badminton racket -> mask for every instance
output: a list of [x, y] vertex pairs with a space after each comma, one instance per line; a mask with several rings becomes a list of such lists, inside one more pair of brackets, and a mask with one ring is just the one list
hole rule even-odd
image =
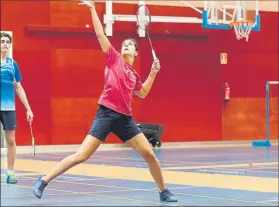
[[30, 121], [29, 120], [30, 130], [32, 140], [32, 144], [33, 154], [35, 157], [35, 140], [33, 134], [32, 126], [32, 122]]
[[152, 55], [154, 60], [157, 59], [155, 51], [154, 51], [150, 36], [148, 31], [151, 21], [151, 16], [148, 8], [144, 5], [140, 5], [138, 8], [137, 15], [136, 15], [138, 27], [143, 30], [146, 31], [148, 37], [152, 52]]

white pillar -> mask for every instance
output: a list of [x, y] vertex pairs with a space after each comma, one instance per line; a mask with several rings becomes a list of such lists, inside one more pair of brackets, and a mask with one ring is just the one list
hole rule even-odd
[[107, 0], [105, 1], [106, 7], [106, 14], [104, 16], [105, 32], [106, 36], [112, 36], [113, 34], [113, 23], [114, 23], [112, 10], [113, 4], [112, 0]]

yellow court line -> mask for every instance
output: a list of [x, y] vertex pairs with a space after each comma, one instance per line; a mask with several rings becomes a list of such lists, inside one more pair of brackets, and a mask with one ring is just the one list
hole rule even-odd
[[[50, 190], [58, 192], [70, 193], [78, 195], [92, 195], [102, 197], [118, 199], [123, 200], [134, 201], [142, 203], [159, 204], [161, 205], [163, 203], [159, 202], [156, 202], [144, 200], [128, 198], [123, 197], [113, 196], [98, 194], [90, 192], [78, 192], [66, 190], [62, 190], [49, 188], [47, 189]], [[16, 185], [18, 186], [28, 188], [32, 188], [32, 187], [24, 185]], [[164, 203], [164, 205], [171, 206], [178, 206], [176, 205], [175, 205]]]
[[[278, 178], [268, 178], [249, 176], [221, 175], [223, 174], [207, 174], [191, 172], [164, 171], [164, 176], [166, 183], [176, 184], [181, 185], [188, 185], [204, 187], [225, 188], [225, 189], [244, 190], [262, 192], [278, 193]], [[69, 174], [89, 176], [100, 177], [138, 181], [154, 182], [148, 168], [118, 167], [120, 166], [109, 166], [86, 164], [83, 163], [72, 168], [63, 174]], [[17, 170], [25, 170], [37, 172], [44, 174], [49, 173], [52, 169], [57, 163], [57, 162], [50, 161], [28, 160], [22, 159], [17, 159], [17, 163], [16, 166]]]
[[195, 166], [179, 167], [168, 167], [162, 168], [165, 170], [174, 170], [191, 169], [197, 169], [214, 168], [229, 168], [240, 167], [244, 167], [261, 166], [265, 166], [276, 165], [279, 163], [277, 162], [270, 162], [266, 163], [267, 162], [263, 163], [252, 163], [252, 166], [251, 166], [248, 164], [233, 164], [219, 165], [215, 165], [199, 166]]

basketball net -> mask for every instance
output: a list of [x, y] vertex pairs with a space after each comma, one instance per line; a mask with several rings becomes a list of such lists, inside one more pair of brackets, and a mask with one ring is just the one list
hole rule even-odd
[[248, 41], [250, 32], [251, 32], [253, 25], [253, 21], [249, 20], [236, 20], [232, 22], [231, 22], [230, 26], [233, 27], [234, 27], [236, 38], [239, 40], [243, 38], [246, 38], [246, 41]]

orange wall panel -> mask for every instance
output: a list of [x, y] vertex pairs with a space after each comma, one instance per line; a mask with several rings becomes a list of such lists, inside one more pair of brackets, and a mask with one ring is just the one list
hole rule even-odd
[[[223, 131], [223, 140], [250, 140], [265, 139], [266, 135], [266, 121], [265, 98], [234, 98], [224, 107], [223, 112], [223, 121], [222, 125]], [[271, 109], [270, 123], [270, 127], [271, 131], [270, 136], [271, 139], [278, 139], [278, 98], [273, 100], [273, 104], [277, 102], [277, 105], [273, 105], [277, 108], [272, 113]]]
[[[92, 25], [91, 21], [92, 22], [90, 14], [88, 8], [85, 6], [78, 6], [78, 1], [73, 2], [73, 1], [51, 1], [49, 2], [50, 8], [50, 25], [55, 26], [73, 26], [71, 27], [78, 26], [85, 26], [87, 23]], [[104, 8], [104, 6], [101, 7]]]
[[[49, 72], [50, 56], [48, 50], [30, 50], [29, 51], [27, 47], [26, 50], [15, 50], [14, 55], [21, 71], [22, 79], [21, 83], [24, 88], [33, 111], [34, 117], [33, 129], [37, 144], [46, 144], [50, 142], [51, 129], [50, 108], [50, 89], [51, 89]], [[16, 95], [17, 119], [19, 128], [16, 134], [17, 138], [17, 144], [22, 145], [31, 144], [31, 140], [29, 127], [26, 118], [26, 110], [25, 108], [17, 96]]]
[[51, 101], [52, 139], [51, 140], [52, 143], [61, 144], [79, 144], [85, 137], [89, 131], [92, 122], [96, 112], [97, 108], [97, 98], [87, 98], [61, 97], [57, 98], [53, 97]]
[[51, 72], [52, 92], [52, 96], [59, 97], [63, 97], [67, 96], [72, 97], [87, 97], [91, 96], [96, 97], [100, 95], [103, 89], [105, 61], [104, 54], [99, 50], [66, 49], [57, 49], [52, 51], [52, 67]]

